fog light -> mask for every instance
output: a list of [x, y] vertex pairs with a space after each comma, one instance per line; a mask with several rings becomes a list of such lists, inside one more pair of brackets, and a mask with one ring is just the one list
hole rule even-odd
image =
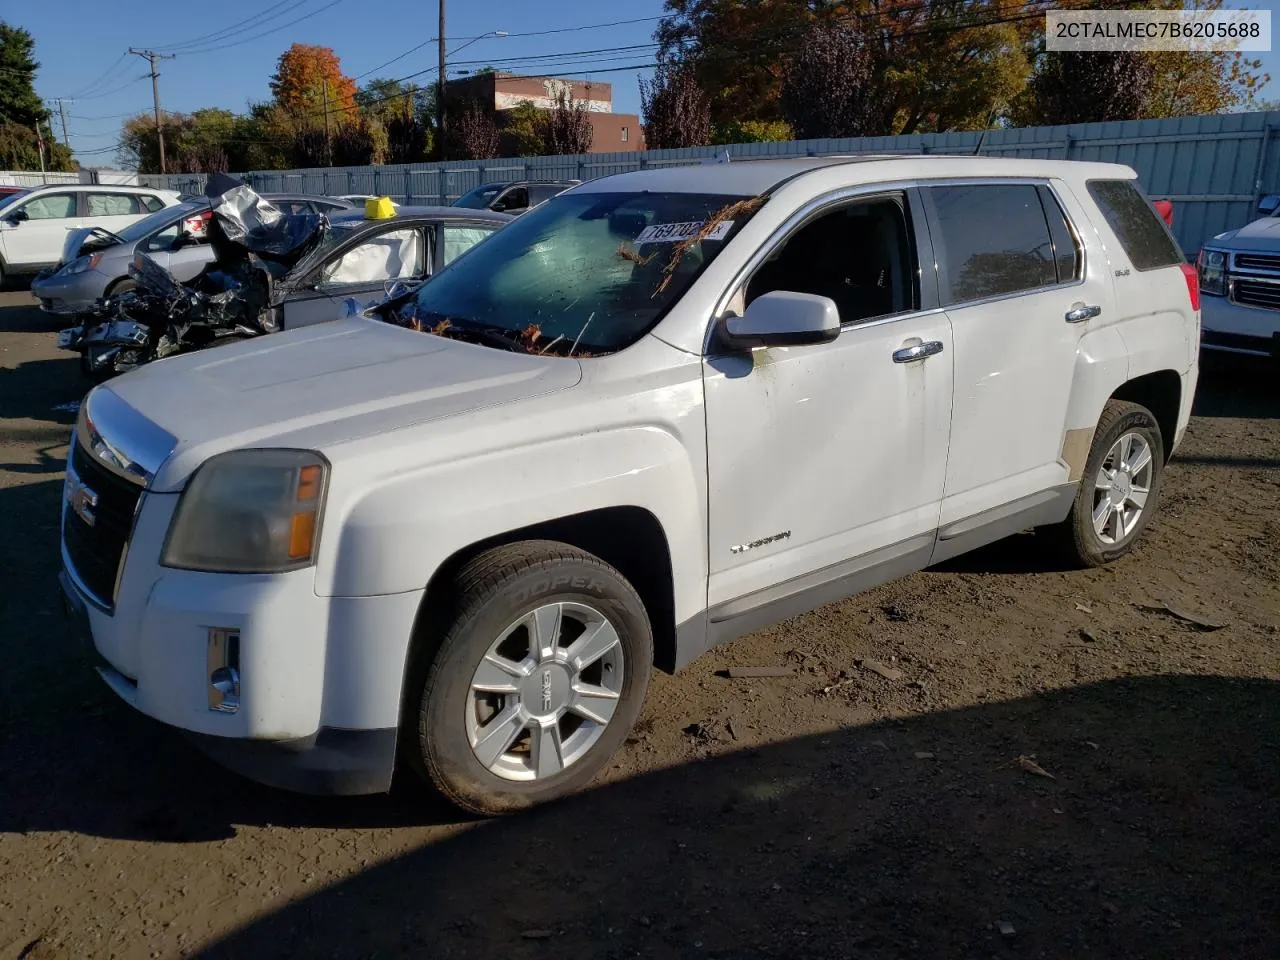
[[235, 713], [240, 705], [239, 630], [212, 627], [208, 632], [207, 648], [208, 694], [208, 708], [214, 712]]

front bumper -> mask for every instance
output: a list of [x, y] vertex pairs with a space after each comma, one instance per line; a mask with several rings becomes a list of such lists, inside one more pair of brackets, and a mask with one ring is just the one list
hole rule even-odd
[[[229, 769], [268, 785], [305, 793], [350, 794], [385, 792], [391, 785], [405, 661], [421, 592], [362, 598], [326, 598], [314, 593], [314, 569], [272, 576], [213, 574], [162, 568], [146, 558], [157, 556], [176, 496], [144, 494], [114, 604], [109, 609], [89, 596], [77, 581], [65, 548], [60, 578], [68, 612], [106, 684], [132, 707], [188, 736], [204, 752]], [[240, 697], [235, 710], [217, 710], [210, 695], [212, 633], [218, 630], [236, 633]]]
[[40, 301], [42, 311], [61, 316], [74, 314], [91, 309], [104, 294], [110, 279], [94, 269], [70, 276], [53, 275], [39, 277], [31, 283], [31, 291]]
[[1204, 295], [1202, 299], [1202, 319], [1201, 346], [1206, 349], [1280, 359], [1280, 311], [1237, 304], [1222, 296]]

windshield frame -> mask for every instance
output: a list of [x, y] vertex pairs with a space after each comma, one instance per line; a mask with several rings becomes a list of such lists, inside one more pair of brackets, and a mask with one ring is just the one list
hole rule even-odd
[[[483, 328], [504, 333], [526, 353], [548, 355], [556, 343], [571, 356], [605, 356], [623, 352], [643, 340], [680, 304], [770, 197], [766, 193], [755, 196], [704, 191], [596, 190], [575, 193], [570, 190], [551, 198], [507, 224], [444, 267], [410, 295], [381, 305], [381, 320], [425, 333], [447, 334], [451, 326], [462, 332]], [[582, 296], [572, 299], [562, 313], [587, 298], [579, 310], [589, 310], [595, 297], [600, 301], [575, 336], [571, 326], [557, 334], [556, 327], [570, 322], [555, 312], [559, 302], [573, 296], [572, 292], [553, 291], [533, 309], [501, 291], [503, 283], [519, 287], [521, 268], [538, 273], [538, 249], [557, 233], [566, 247], [555, 255], [572, 255], [574, 223], [607, 220], [613, 233], [613, 218], [641, 219], [642, 230], [629, 238], [620, 231], [612, 255], [643, 268], [658, 257], [659, 275], [647, 278], [634, 272], [620, 284], [609, 281], [611, 258], [607, 254], [595, 260]], [[612, 311], [612, 344], [583, 338], [599, 310]], [[640, 241], [653, 252], [640, 255], [634, 241], [644, 232], [664, 226], [691, 228], [701, 225], [701, 231]], [[452, 280], [459, 271], [479, 271], [476, 283]], [[676, 270], [691, 249], [694, 257], [691, 268]], [[641, 285], [646, 282], [655, 283], [647, 298]], [[531, 266], [511, 266], [531, 258]], [[515, 245], [498, 253], [496, 245]], [[556, 275], [562, 274], [549, 264], [546, 268]]]

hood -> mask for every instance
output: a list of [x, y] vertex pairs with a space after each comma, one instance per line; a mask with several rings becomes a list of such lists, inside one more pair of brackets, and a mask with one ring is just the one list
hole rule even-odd
[[98, 226], [73, 229], [68, 234], [62, 249], [59, 265], [64, 265], [85, 254], [125, 242], [117, 234]]
[[322, 450], [347, 441], [566, 389], [580, 381], [582, 369], [577, 361], [516, 353], [455, 341], [357, 317], [183, 355], [143, 366], [94, 390], [108, 392], [173, 439], [172, 452], [154, 478], [152, 489], [162, 492], [178, 489], [193, 470], [210, 456], [240, 447], [280, 445]]
[[1232, 250], [1280, 252], [1280, 217], [1265, 217], [1254, 221], [1237, 230], [1218, 235], [1207, 241], [1205, 245], [1215, 245], [1228, 244]]

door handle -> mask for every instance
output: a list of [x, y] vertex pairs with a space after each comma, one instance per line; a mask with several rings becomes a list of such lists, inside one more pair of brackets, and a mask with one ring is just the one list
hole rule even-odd
[[892, 358], [895, 363], [909, 363], [919, 361], [942, 352], [945, 345], [940, 341], [925, 341], [893, 351]]
[[1087, 305], [1082, 302], [1076, 302], [1068, 311], [1065, 315], [1066, 322], [1071, 323], [1077, 323], [1097, 317], [1101, 314], [1101, 307], [1096, 305]]

